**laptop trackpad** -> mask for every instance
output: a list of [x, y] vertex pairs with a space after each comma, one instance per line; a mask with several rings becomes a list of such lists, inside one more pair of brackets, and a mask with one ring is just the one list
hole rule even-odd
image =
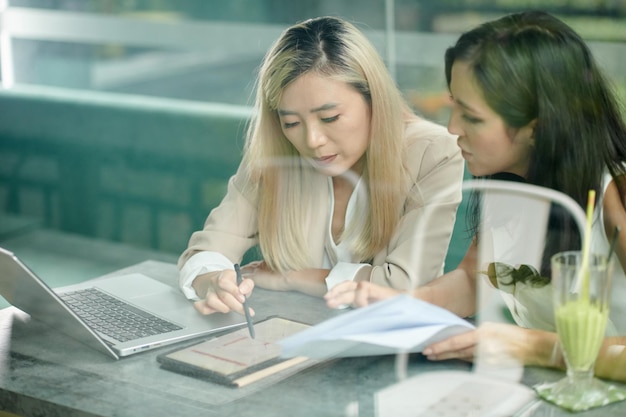
[[108, 278], [99, 283], [93, 284], [100, 289], [140, 307], [153, 311], [162, 313], [174, 310], [184, 309], [188, 313], [192, 303], [186, 299], [182, 293], [173, 287], [141, 274], [130, 274], [117, 277]]

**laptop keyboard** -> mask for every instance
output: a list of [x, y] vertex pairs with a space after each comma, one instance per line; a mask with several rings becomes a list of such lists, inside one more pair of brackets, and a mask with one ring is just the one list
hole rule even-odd
[[90, 288], [64, 293], [59, 295], [64, 302], [94, 330], [118, 341], [122, 342], [181, 329], [178, 325], [162, 319], [116, 298], [96, 288]]

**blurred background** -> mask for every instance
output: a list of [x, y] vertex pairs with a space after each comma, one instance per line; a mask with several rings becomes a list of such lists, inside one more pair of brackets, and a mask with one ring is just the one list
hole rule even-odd
[[[400, 87], [418, 113], [445, 124], [447, 117], [447, 93], [443, 71], [443, 54], [460, 33], [486, 20], [523, 9], [543, 9], [565, 20], [586, 38], [624, 103], [626, 95], [626, 0], [227, 0], [0, 0], [0, 246], [40, 228], [174, 254], [182, 253], [192, 232], [201, 228], [208, 213], [224, 196], [227, 179], [234, 173], [240, 159], [257, 68], [266, 50], [287, 26], [314, 16], [331, 15], [344, 17], [361, 28], [379, 50]], [[454, 267], [466, 248], [461, 238], [454, 241], [448, 265]]]

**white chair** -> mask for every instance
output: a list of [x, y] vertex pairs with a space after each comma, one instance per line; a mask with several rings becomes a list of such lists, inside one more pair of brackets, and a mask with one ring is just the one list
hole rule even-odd
[[[480, 345], [471, 372], [455, 371], [441, 371], [419, 374], [376, 393], [377, 417], [401, 416], [408, 415], [422, 417], [433, 415], [448, 416], [457, 416], [459, 411], [472, 407], [472, 416], [491, 416], [512, 415], [524, 408], [527, 412], [543, 406], [541, 402], [533, 401], [536, 397], [532, 389], [519, 383], [525, 367], [515, 359], [508, 357], [495, 347]], [[479, 249], [478, 266], [494, 262], [507, 263], [511, 265], [528, 264], [540, 270], [549, 215], [553, 204], [560, 205], [573, 220], [581, 237], [585, 231], [586, 217], [584, 211], [572, 198], [560, 192], [542, 187], [522, 183], [499, 180], [467, 180], [463, 182], [464, 198], [472, 191], [480, 195]], [[476, 325], [486, 321], [511, 322], [503, 312], [516, 306], [508, 298], [506, 307], [503, 301], [503, 291], [494, 288], [479, 267]], [[399, 379], [404, 378], [403, 365], [406, 361], [406, 355], [398, 355], [397, 364]], [[545, 308], [552, 312], [551, 291], [543, 291], [549, 299]], [[464, 222], [464, 212], [457, 214], [457, 222]]]
[[[495, 180], [467, 180], [462, 189], [480, 195], [480, 216], [478, 240], [477, 279], [477, 325], [487, 322], [510, 322], [511, 317], [519, 326], [555, 330], [551, 288], [528, 283], [512, 282], [512, 273], [522, 271], [522, 264], [527, 272], [537, 272], [535, 279], [539, 280], [542, 270], [552, 253], [545, 254], [550, 213], [554, 205], [562, 207], [562, 215], [573, 221], [577, 228], [568, 238], [583, 238], [587, 220], [584, 211], [576, 201], [564, 193], [543, 187], [518, 182]], [[512, 358], [500, 357], [496, 359], [498, 347], [486, 343], [479, 348], [473, 371], [482, 375], [491, 374], [511, 380], [518, 380], [522, 375], [524, 367]], [[497, 270], [497, 277], [486, 273], [490, 265], [492, 274]]]
[[[527, 284], [511, 285], [503, 285], [513, 277], [505, 278], [507, 273], [511, 274], [523, 264], [527, 271], [540, 273], [553, 253], [544, 254], [549, 223], [549, 218], [553, 205], [562, 206], [564, 216], [574, 221], [578, 228], [577, 233], [567, 238], [582, 238], [585, 230], [586, 216], [579, 204], [563, 193], [543, 187], [516, 182], [495, 180], [469, 180], [464, 183], [463, 189], [480, 195], [480, 216], [478, 242], [478, 295], [479, 320], [501, 321], [496, 313], [502, 311], [498, 305], [492, 305], [494, 301], [504, 300], [516, 322], [525, 327], [537, 327], [538, 323], [524, 322], [525, 307], [517, 301], [517, 290], [525, 297], [533, 296], [534, 300], [526, 300], [528, 304], [536, 306], [538, 317], [552, 317], [551, 292], [544, 289], [531, 289], [529, 294]], [[549, 320], [539, 326], [547, 330], [553, 330], [554, 320]], [[497, 268], [498, 276], [497, 281], [493, 274], [487, 279], [486, 272], [490, 266], [492, 274]], [[494, 289], [489, 282], [500, 287], [500, 291]]]

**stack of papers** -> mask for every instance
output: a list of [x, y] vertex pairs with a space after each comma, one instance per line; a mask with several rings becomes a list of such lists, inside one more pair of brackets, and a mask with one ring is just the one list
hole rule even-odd
[[475, 328], [471, 323], [444, 309], [404, 294], [358, 309], [352, 310], [288, 337], [279, 341], [282, 357], [303, 356], [322, 359], [334, 357], [343, 357], [381, 355], [411, 352], [420, 352], [428, 345]]

